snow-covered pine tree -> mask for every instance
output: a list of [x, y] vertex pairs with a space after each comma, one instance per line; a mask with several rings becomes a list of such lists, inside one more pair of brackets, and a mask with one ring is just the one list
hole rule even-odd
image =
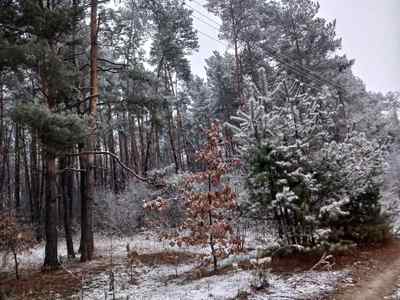
[[249, 171], [248, 184], [249, 196], [244, 206], [250, 216], [272, 218], [283, 241], [289, 244], [297, 244], [315, 246], [321, 239], [317, 232], [330, 232], [324, 237], [329, 241], [348, 239], [355, 241], [365, 240], [366, 236], [350, 234], [351, 230], [359, 230], [363, 224], [381, 225], [379, 199], [380, 177], [382, 169], [382, 152], [376, 142], [369, 140], [362, 133], [349, 132], [348, 137], [342, 142], [335, 140], [338, 107], [336, 97], [326, 86], [318, 92], [312, 91], [298, 81], [291, 81], [287, 79], [272, 93], [259, 93], [253, 84], [246, 109], [241, 109], [228, 127], [232, 129], [237, 142], [241, 145], [241, 156], [246, 163]]

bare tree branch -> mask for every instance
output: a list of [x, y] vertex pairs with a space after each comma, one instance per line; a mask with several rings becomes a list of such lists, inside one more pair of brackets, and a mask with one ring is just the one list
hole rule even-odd
[[150, 180], [139, 175], [133, 170], [124, 164], [116, 154], [106, 151], [82, 151], [84, 152], [67, 154], [65, 155], [70, 156], [76, 156], [93, 154], [96, 155], [107, 155], [111, 157], [115, 160], [116, 160], [119, 165], [125, 170], [136, 178], [144, 182], [150, 183]]

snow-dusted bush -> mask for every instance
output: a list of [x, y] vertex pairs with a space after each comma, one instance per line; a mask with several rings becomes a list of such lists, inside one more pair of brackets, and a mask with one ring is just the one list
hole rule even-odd
[[149, 198], [151, 191], [145, 183], [136, 182], [130, 184], [125, 192], [120, 194], [116, 194], [111, 191], [103, 190], [97, 191], [95, 204], [96, 202], [94, 217], [96, 229], [105, 234], [131, 234], [141, 228], [144, 224], [144, 218], [143, 201]]
[[336, 240], [345, 239], [363, 242], [378, 241], [387, 237], [389, 228], [386, 222], [386, 218], [381, 209], [381, 190], [383, 179], [383, 153], [378, 144], [367, 139], [364, 134], [354, 133], [340, 143], [333, 141], [324, 145], [313, 162], [320, 188], [317, 193], [320, 204], [319, 209], [319, 220], [321, 225], [333, 229], [330, 238]]

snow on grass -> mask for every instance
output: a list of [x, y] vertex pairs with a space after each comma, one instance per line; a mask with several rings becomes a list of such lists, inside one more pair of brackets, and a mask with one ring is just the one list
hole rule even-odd
[[[135, 250], [139, 253], [152, 253], [166, 251], [166, 250], [179, 252], [183, 251], [201, 254], [207, 254], [209, 249], [195, 246], [185, 247], [170, 246], [170, 241], [164, 240], [160, 240], [155, 233], [149, 231], [145, 231], [129, 237], [107, 237], [99, 235], [95, 235], [95, 256], [109, 256], [112, 247], [113, 255], [117, 257], [126, 257], [128, 243], [131, 250]], [[44, 264], [45, 244], [43, 241], [30, 250], [18, 255], [19, 267], [25, 269], [38, 269]], [[67, 250], [64, 238], [60, 238], [58, 246], [58, 254], [64, 261], [67, 256]], [[5, 268], [0, 271], [9, 272], [13, 272], [14, 268], [14, 263], [9, 253]], [[79, 237], [75, 237], [74, 241], [75, 249], [79, 244]]]
[[400, 276], [397, 281], [396, 288], [391, 295], [384, 298], [384, 299], [391, 300], [400, 300]]
[[398, 290], [396, 290], [393, 295], [390, 296], [385, 298], [385, 299], [390, 300], [400, 300], [400, 289]]
[[176, 246], [171, 246], [171, 241], [167, 240], [161, 240], [155, 232], [145, 231], [130, 237], [115, 238], [101, 236], [97, 236], [95, 240], [96, 254], [103, 255], [108, 254], [111, 248], [111, 242], [112, 246], [114, 255], [119, 256], [126, 256], [127, 247], [128, 243], [130, 250], [134, 250], [140, 253], [154, 253], [168, 250], [169, 251], [183, 252], [188, 252], [200, 254], [206, 254], [210, 251], [206, 247], [192, 246], [188, 246], [180, 247]]
[[[127, 243], [131, 251], [136, 251], [140, 254], [157, 253], [168, 251], [185, 252], [196, 254], [208, 253], [208, 248], [194, 247], [181, 247], [173, 246], [167, 241], [162, 241], [153, 232], [143, 232], [130, 237], [117, 238], [113, 237], [95, 236], [96, 256], [104, 258], [80, 265], [90, 271], [90, 265], [94, 266], [104, 264], [104, 260], [113, 257], [113, 268], [105, 266], [104, 270], [87, 275], [83, 291], [85, 300], [112, 299], [110, 288], [111, 269], [114, 277], [114, 292], [117, 299], [158, 299], [162, 300], [231, 299], [236, 297], [240, 291], [250, 293], [249, 299], [257, 300], [262, 299], [315, 299], [333, 291], [340, 280], [344, 280], [349, 277], [348, 272], [306, 272], [287, 275], [269, 274], [269, 287], [263, 291], [255, 292], [251, 290], [250, 283], [253, 277], [252, 271], [236, 269], [224, 274], [214, 275], [196, 280], [186, 279], [182, 274], [195, 270], [196, 265], [193, 261], [176, 265], [143, 265], [134, 269], [133, 276], [127, 262]], [[32, 267], [39, 267], [43, 264], [44, 246], [43, 243], [20, 257], [21, 267], [25, 268]], [[60, 243], [59, 252], [61, 256], [66, 256], [66, 248], [64, 243]], [[79, 293], [69, 299], [79, 299]], [[8, 267], [12, 270], [11, 260]], [[255, 253], [249, 252], [250, 257]], [[61, 295], [58, 299], [65, 299]], [[77, 239], [75, 245], [79, 244]], [[133, 277], [134, 282], [130, 282]]]
[[[248, 298], [253, 300], [270, 299], [317, 299], [334, 291], [338, 282], [349, 276], [347, 272], [307, 272], [285, 276], [279, 276], [271, 273], [269, 277], [270, 286], [263, 291], [255, 293], [251, 289], [250, 284], [252, 277], [252, 271], [235, 270], [223, 275], [216, 275], [192, 281], [184, 281], [171, 278], [176, 272], [171, 266], [162, 266], [157, 268], [144, 268], [140, 270], [137, 285], [129, 283], [129, 277], [126, 272], [119, 272], [115, 269], [115, 293], [116, 299], [141, 299], [172, 300], [179, 299], [183, 300], [210, 299], [231, 299], [237, 296], [241, 292], [247, 292], [253, 295]], [[105, 299], [105, 294], [112, 295], [108, 293], [109, 283], [109, 273], [101, 273], [96, 278], [92, 278], [91, 283], [86, 286], [84, 293], [85, 299], [91, 300], [98, 299]], [[178, 269], [178, 272], [183, 272], [193, 267], [193, 265], [187, 265]]]
[[[239, 272], [216, 276], [209, 277], [185, 283], [180, 280], [171, 279], [170, 276], [175, 275], [175, 269], [167, 266], [163, 266], [155, 269], [141, 269], [141, 273], [138, 277], [138, 285], [129, 284], [128, 276], [124, 273], [120, 273], [115, 276], [116, 286], [115, 294], [117, 299], [126, 299], [128, 295], [130, 299], [185, 299], [225, 299], [235, 297], [240, 289], [249, 289], [249, 280], [251, 276], [249, 272]], [[99, 275], [97, 279], [93, 279], [92, 283], [85, 288], [85, 299], [104, 299], [108, 286], [109, 278], [106, 273]], [[188, 265], [179, 268], [178, 272], [188, 271], [194, 266]]]
[[345, 280], [350, 276], [348, 272], [343, 271], [337, 272], [313, 272], [304, 272], [288, 276], [284, 276], [271, 275], [270, 286], [266, 292], [258, 294], [249, 298], [254, 300], [269, 299], [296, 299], [300, 300], [315, 299], [328, 295], [334, 291], [339, 282]]

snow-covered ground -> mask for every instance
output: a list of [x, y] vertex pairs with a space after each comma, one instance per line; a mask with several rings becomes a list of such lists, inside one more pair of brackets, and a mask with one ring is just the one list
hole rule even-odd
[[[226, 274], [212, 276], [188, 282], [183, 282], [176, 280], [171, 280], [167, 281], [168, 275], [174, 275], [176, 271], [169, 267], [163, 267], [150, 270], [146, 269], [141, 270], [140, 281], [137, 285], [130, 285], [128, 276], [123, 272], [116, 276], [116, 289], [115, 294], [117, 299], [144, 299], [167, 300], [181, 299], [182, 300], [205, 299], [231, 299], [243, 292], [249, 293], [248, 299], [258, 300], [265, 299], [317, 299], [334, 291], [336, 285], [338, 281], [343, 280], [349, 275], [345, 272], [307, 272], [295, 274], [288, 276], [281, 276], [270, 274], [269, 279], [270, 286], [264, 290], [256, 293], [251, 290], [250, 283], [252, 276], [251, 271], [233, 271]], [[85, 287], [84, 294], [85, 299], [105, 299], [105, 293], [110, 299], [111, 293], [107, 292], [109, 278], [108, 274], [104, 273], [92, 279], [91, 284]], [[189, 270], [192, 266], [185, 266], [179, 271]]]
[[[237, 268], [221, 274], [205, 277], [195, 280], [182, 275], [195, 269], [198, 262], [190, 261], [176, 265], [158, 264], [152, 265], [142, 265], [134, 269], [134, 283], [131, 282], [131, 270], [127, 263], [127, 247], [128, 243], [131, 251], [136, 250], [139, 254], [150, 253], [158, 253], [166, 251], [182, 251], [195, 254], [208, 254], [208, 248], [192, 247], [177, 248], [172, 246], [166, 241], [160, 241], [154, 233], [146, 232], [131, 237], [119, 238], [96, 237], [96, 254], [108, 262], [111, 252], [113, 259], [113, 267], [106, 267], [101, 271], [89, 275], [85, 278], [83, 293], [84, 299], [90, 300], [113, 299], [110, 290], [110, 274], [112, 268], [114, 276], [114, 289], [115, 299], [156, 299], [165, 300], [180, 299], [184, 300], [207, 299], [233, 299], [240, 293], [248, 293], [248, 299], [316, 299], [333, 291], [339, 281], [344, 280], [350, 276], [347, 272], [309, 272], [295, 273], [288, 275], [268, 274], [269, 287], [257, 293], [251, 289], [250, 284], [253, 277], [252, 271]], [[39, 268], [43, 262], [44, 248], [41, 244], [29, 254], [27, 253], [20, 258], [21, 267], [25, 268], [30, 267]], [[60, 256], [66, 256], [65, 245], [60, 245]], [[69, 299], [79, 299], [81, 293], [77, 293]], [[8, 268], [12, 270], [12, 264], [10, 260]], [[60, 296], [56, 299], [66, 299]], [[98, 264], [95, 261], [89, 264]], [[250, 242], [255, 245], [255, 241]]]

